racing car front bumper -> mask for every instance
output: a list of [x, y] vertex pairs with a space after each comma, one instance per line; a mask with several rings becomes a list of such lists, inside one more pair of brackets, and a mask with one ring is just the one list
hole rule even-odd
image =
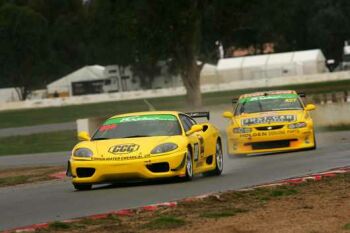
[[128, 180], [147, 179], [162, 178], [178, 176], [184, 176], [185, 174], [186, 151], [179, 152], [166, 155], [153, 156], [146, 159], [139, 159], [122, 161], [100, 160], [81, 160], [74, 158], [69, 159], [67, 174], [73, 177], [72, 182], [75, 183], [84, 183], [88, 184], [105, 183], [121, 180]]
[[314, 132], [313, 128], [302, 128], [298, 129], [288, 129], [265, 131], [257, 131], [255, 130], [251, 133], [233, 134], [235, 133], [228, 132], [228, 151], [230, 155], [249, 154], [254, 154], [276, 152], [295, 150], [313, 148], [315, 147], [315, 143]]

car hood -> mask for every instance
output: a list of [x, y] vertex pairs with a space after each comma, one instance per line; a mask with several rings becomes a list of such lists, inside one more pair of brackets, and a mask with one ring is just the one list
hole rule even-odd
[[302, 110], [287, 110], [285, 111], [277, 111], [263, 112], [246, 114], [242, 114], [234, 118], [234, 123], [240, 127], [256, 126], [269, 124], [270, 125], [275, 125], [295, 122], [300, 121], [305, 118], [305, 112]]
[[131, 156], [129, 155], [137, 156], [141, 156], [150, 155], [150, 152], [157, 146], [163, 143], [176, 143], [180, 148], [183, 141], [183, 136], [179, 135], [180, 136], [164, 136], [150, 137], [128, 138], [115, 139], [103, 140], [97, 140], [86, 142], [78, 147], [83, 147], [85, 146], [93, 150], [94, 153], [93, 158], [103, 158], [117, 156]]

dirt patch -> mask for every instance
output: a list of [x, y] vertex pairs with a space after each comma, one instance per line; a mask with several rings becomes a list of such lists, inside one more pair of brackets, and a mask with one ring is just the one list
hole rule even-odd
[[192, 232], [205, 233], [209, 232], [238, 233], [251, 233], [260, 232], [265, 233], [282, 232], [321, 233], [350, 232], [350, 174], [343, 174], [335, 177], [326, 178], [320, 181], [310, 181], [306, 183], [266, 188], [260, 188], [248, 191], [233, 191], [211, 196], [200, 200], [183, 201], [173, 208], [162, 207], [153, 212], [136, 210], [132, 216], [119, 216], [112, 214], [103, 219], [82, 219], [72, 223], [54, 222], [46, 229], [39, 230], [39, 232], [119, 232], [127, 233], [140, 232], [173, 233]]
[[0, 187], [11, 186], [20, 184], [31, 183], [42, 181], [50, 180], [56, 178], [49, 176], [51, 175], [64, 170], [64, 166], [57, 166], [53, 167], [33, 167], [17, 168], [13, 168], [0, 170]]

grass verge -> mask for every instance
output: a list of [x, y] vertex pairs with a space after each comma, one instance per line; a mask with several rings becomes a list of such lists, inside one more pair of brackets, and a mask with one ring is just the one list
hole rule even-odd
[[26, 154], [27, 153], [39, 153], [59, 151], [66, 151], [71, 150], [77, 141], [76, 130], [70, 131], [62, 131], [58, 132], [44, 133], [22, 136], [14, 136], [10, 137], [0, 138], [0, 156], [3, 155]]
[[33, 167], [19, 168], [15, 168], [0, 170], [0, 187], [4, 187], [17, 185], [22, 184], [31, 183], [49, 180], [53, 179], [50, 175], [64, 170], [64, 167], [58, 166], [54, 167]]
[[171, 229], [180, 227], [186, 224], [186, 222], [182, 219], [178, 217], [172, 216], [160, 216], [162, 217], [158, 217], [151, 220], [143, 226], [146, 228], [155, 230], [156, 229]]
[[237, 214], [246, 212], [249, 211], [244, 209], [238, 208], [232, 208], [234, 209], [223, 210], [215, 212], [210, 211], [202, 214], [201, 213], [200, 217], [209, 218], [216, 218], [214, 219], [221, 218], [235, 216]]
[[[0, 111], [0, 128], [16, 127], [55, 123], [67, 122], [74, 121], [79, 118], [98, 117], [108, 117], [120, 113], [139, 111], [144, 111], [148, 110], [148, 107], [141, 98], [141, 100], [133, 100], [113, 102], [108, 102], [89, 104], [65, 106], [61, 107], [54, 107], [35, 109], [4, 111]], [[310, 94], [314, 94], [348, 90], [350, 90], [350, 81], [336, 81], [338, 82], [317, 83], [301, 85], [292, 85], [280, 87], [268, 88], [255, 88], [243, 90], [228, 91], [203, 94], [203, 106], [209, 106], [231, 103], [231, 98], [238, 95], [251, 92], [267, 90], [290, 89]], [[172, 97], [152, 98], [147, 100], [158, 110], [188, 109], [185, 96]]]
[[111, 232], [155, 232], [159, 233], [178, 232], [204, 233], [219, 232], [260, 232], [265, 233], [276, 232], [348, 232], [350, 228], [348, 210], [350, 206], [350, 195], [348, 191], [350, 187], [350, 174], [343, 174], [335, 177], [325, 178], [318, 182], [312, 181], [296, 185], [262, 188], [246, 191], [229, 191], [202, 199], [179, 202], [176, 208], [160, 208], [154, 212], [142, 211], [135, 210], [133, 216], [109, 216], [105, 219], [82, 219], [72, 223], [55, 223], [43, 232], [100, 232], [104, 233]]

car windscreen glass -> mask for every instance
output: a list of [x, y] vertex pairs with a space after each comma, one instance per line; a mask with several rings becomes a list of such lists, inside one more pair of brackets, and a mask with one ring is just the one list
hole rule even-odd
[[153, 114], [155, 115], [150, 115], [130, 116], [114, 118], [109, 119], [97, 130], [92, 139], [93, 140], [100, 140], [122, 138], [147, 137], [154, 136], [168, 136], [181, 135], [182, 132], [177, 118], [173, 115], [167, 114]]
[[245, 113], [250, 113], [263, 112], [272, 111], [295, 110], [299, 110], [304, 109], [299, 99], [297, 94], [286, 94], [284, 95], [275, 95], [261, 96], [245, 98], [240, 100], [235, 111], [235, 115], [239, 115]]

